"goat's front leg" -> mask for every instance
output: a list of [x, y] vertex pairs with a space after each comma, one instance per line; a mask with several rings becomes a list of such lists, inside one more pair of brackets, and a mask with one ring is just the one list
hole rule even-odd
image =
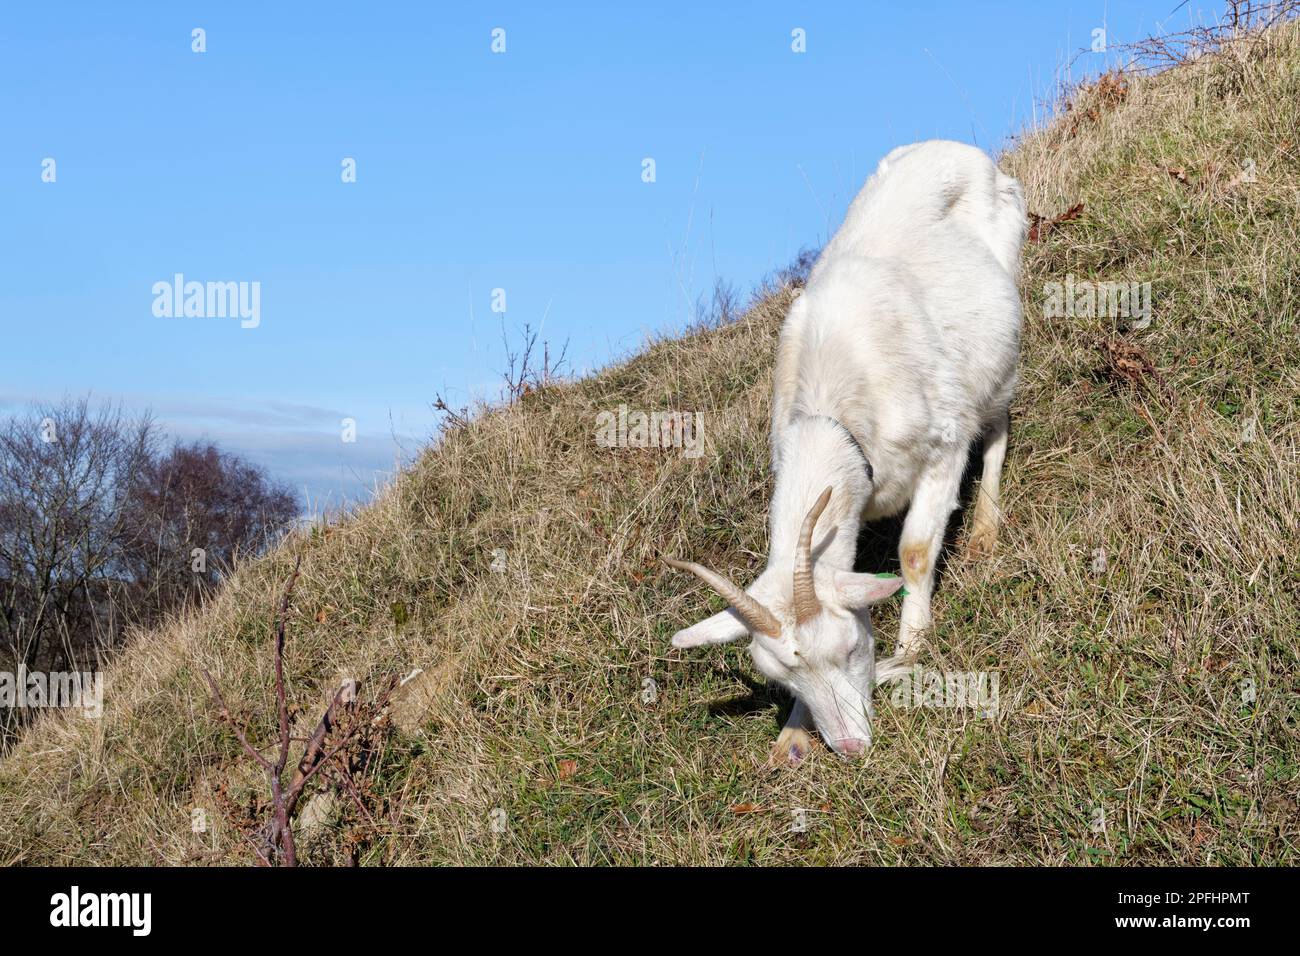
[[949, 516], [956, 507], [963, 463], [954, 456], [924, 475], [919, 483], [905, 520], [900, 541], [900, 564], [907, 592], [901, 609], [899, 639], [895, 653], [911, 657], [915, 655], [931, 623], [931, 601], [936, 561], [943, 542]]
[[797, 699], [789, 716], [769, 754], [766, 766], [770, 769], [774, 769], [785, 766], [793, 767], [798, 765], [810, 751], [812, 744], [811, 732], [813, 728], [810, 714], [801, 700]]

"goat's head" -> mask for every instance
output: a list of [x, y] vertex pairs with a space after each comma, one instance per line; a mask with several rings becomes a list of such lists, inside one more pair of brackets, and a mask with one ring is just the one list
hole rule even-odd
[[835, 570], [816, 573], [812, 552], [812, 533], [833, 492], [828, 486], [808, 512], [800, 530], [793, 565], [769, 566], [746, 592], [725, 577], [698, 564], [666, 559], [671, 566], [693, 573], [730, 602], [730, 608], [675, 634], [671, 643], [680, 648], [726, 643], [751, 634], [749, 649], [756, 668], [797, 696], [807, 707], [821, 736], [834, 751], [847, 755], [861, 754], [871, 742], [870, 697], [874, 675], [874, 639], [867, 607], [897, 592], [903, 579]]

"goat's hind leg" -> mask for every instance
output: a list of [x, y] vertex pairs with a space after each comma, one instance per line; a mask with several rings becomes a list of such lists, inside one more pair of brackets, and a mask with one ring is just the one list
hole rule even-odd
[[813, 726], [809, 712], [802, 702], [797, 699], [789, 716], [769, 754], [766, 766], [770, 769], [797, 766], [810, 752], [812, 745], [811, 733]]
[[1000, 506], [1000, 478], [1007, 448], [1009, 429], [1009, 417], [1005, 407], [991, 422], [985, 434], [983, 454], [983, 468], [978, 490], [972, 527], [967, 547], [970, 554], [975, 557], [984, 557], [993, 553], [1002, 517]]

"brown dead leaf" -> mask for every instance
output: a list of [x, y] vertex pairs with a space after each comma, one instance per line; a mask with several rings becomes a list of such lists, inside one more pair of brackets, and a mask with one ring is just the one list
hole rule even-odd
[[901, 847], [908, 845], [911, 842], [909, 838], [904, 836], [890, 836], [888, 841], [896, 846]]
[[1112, 108], [1120, 104], [1126, 98], [1129, 88], [1128, 81], [1120, 71], [1110, 71], [1100, 77], [1094, 87], [1099, 101], [1104, 107]]
[[1101, 341], [1098, 346], [1104, 357], [1104, 363], [1100, 371], [1103, 376], [1113, 382], [1125, 382], [1131, 386], [1138, 387], [1145, 381], [1149, 380], [1158, 384], [1164, 393], [1172, 395], [1172, 390], [1146, 353], [1135, 343], [1122, 338], [1115, 337]]
[[[1079, 91], [1083, 99], [1091, 98], [1092, 104], [1079, 112], [1074, 112], [1066, 132], [1066, 138], [1070, 139], [1077, 135], [1086, 121], [1095, 123], [1100, 119], [1102, 112], [1112, 110], [1125, 100], [1129, 89], [1128, 80], [1121, 71], [1115, 70], [1102, 75], [1093, 85], [1082, 85]], [[1075, 111], [1075, 103], [1068, 100], [1065, 106], [1067, 112]]]
[[1060, 214], [1050, 219], [1032, 212], [1029, 213], [1030, 228], [1028, 235], [1029, 241], [1034, 242], [1042, 241], [1054, 229], [1062, 223], [1078, 219], [1084, 209], [1084, 202], [1079, 202]]
[[733, 814], [740, 815], [751, 814], [765, 812], [766, 808], [749, 802], [745, 802], [731, 806], [730, 810]]
[[1181, 167], [1175, 168], [1167, 168], [1166, 171], [1170, 176], [1185, 186], [1190, 186], [1191, 184], [1185, 168]]
[[1190, 840], [1191, 849], [1197, 850], [1215, 834], [1213, 828], [1208, 825], [1203, 818], [1198, 817], [1193, 827], [1191, 841]]
[[652, 558], [648, 558], [639, 565], [639, 570], [630, 572], [630, 576], [636, 584], [640, 584], [651, 574], [660, 570], [661, 566], [659, 562]]
[[574, 760], [561, 760], [558, 765], [557, 780], [566, 780], [571, 778], [577, 774], [578, 768], [578, 763]]

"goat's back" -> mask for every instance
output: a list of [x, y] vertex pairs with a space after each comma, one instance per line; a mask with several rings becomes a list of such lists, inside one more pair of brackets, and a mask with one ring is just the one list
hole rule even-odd
[[978, 148], [953, 141], [933, 140], [895, 148], [884, 158], [848, 210], [844, 223], [826, 250], [834, 255], [834, 245], [851, 246], [857, 254], [886, 257], [899, 256], [918, 243], [934, 244], [935, 233], [960, 232], [981, 242], [1010, 276], [1017, 275], [1020, 251], [1026, 228], [1025, 203], [1019, 182], [1001, 172], [988, 156]]

